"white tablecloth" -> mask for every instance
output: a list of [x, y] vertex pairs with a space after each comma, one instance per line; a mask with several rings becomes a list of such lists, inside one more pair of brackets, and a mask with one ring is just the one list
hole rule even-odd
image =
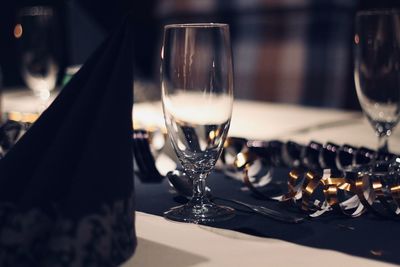
[[136, 227], [138, 238], [138, 246], [135, 255], [122, 266], [125, 267], [217, 267], [259, 267], [289, 267], [293, 266], [300, 267], [342, 267], [358, 266], [362, 267], [377, 266], [383, 267], [395, 265], [375, 261], [348, 255], [335, 251], [312, 248], [274, 239], [256, 237], [232, 231], [213, 228], [191, 224], [179, 223], [167, 221], [161, 217], [138, 212], [136, 212]]
[[[244, 137], [251, 139], [264, 140], [279, 139], [285, 141], [289, 140], [296, 141], [303, 144], [307, 144], [311, 140], [318, 141], [323, 143], [331, 141], [341, 145], [346, 143], [356, 146], [363, 146], [376, 149], [377, 145], [377, 139], [371, 126], [363, 116], [361, 112], [348, 112], [331, 109], [308, 108], [299, 106], [250, 101], [235, 101], [229, 135]], [[133, 118], [137, 126], [149, 126], [165, 128], [163, 118], [161, 104], [158, 102], [144, 103], [135, 105], [133, 111]], [[400, 153], [400, 130], [396, 128], [390, 139], [390, 147], [391, 151]]]

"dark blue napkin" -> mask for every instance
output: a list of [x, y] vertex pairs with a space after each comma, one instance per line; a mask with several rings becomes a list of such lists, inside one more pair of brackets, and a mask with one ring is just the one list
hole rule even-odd
[[0, 266], [116, 266], [133, 254], [136, 244], [134, 225], [134, 206], [133, 161], [131, 145], [132, 127], [131, 115], [133, 96], [133, 47], [131, 18], [127, 18], [120, 26], [95, 52], [67, 85], [51, 105], [12, 149], [0, 161]]

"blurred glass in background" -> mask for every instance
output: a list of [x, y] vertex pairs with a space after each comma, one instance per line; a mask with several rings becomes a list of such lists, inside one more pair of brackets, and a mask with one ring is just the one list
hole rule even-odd
[[14, 36], [17, 40], [19, 61], [21, 74], [26, 86], [30, 89], [39, 97], [42, 102], [42, 107], [38, 107], [38, 111], [44, 110], [50, 97], [50, 93], [55, 89], [57, 78], [59, 71], [59, 64], [60, 34], [60, 28], [57, 17], [57, 12], [54, 8], [47, 6], [34, 6], [30, 7], [25, 7], [19, 10], [17, 16], [17, 22], [14, 28]]

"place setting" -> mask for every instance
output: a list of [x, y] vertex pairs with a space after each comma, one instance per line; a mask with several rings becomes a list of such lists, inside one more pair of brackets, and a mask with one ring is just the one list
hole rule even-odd
[[[391, 262], [399, 262], [392, 242], [386, 240], [396, 232], [400, 211], [400, 179], [399, 175], [400, 157], [389, 150], [388, 139], [399, 119], [398, 107], [399, 103], [398, 82], [388, 76], [380, 81], [386, 83], [386, 91], [375, 94], [376, 80], [373, 75], [378, 72], [381, 61], [374, 61], [374, 56], [381, 51], [368, 45], [374, 39], [371, 24], [380, 19], [389, 30], [393, 25], [385, 17], [392, 16], [390, 12], [381, 14], [372, 12], [357, 15], [357, 31], [355, 39], [355, 80], [358, 98], [365, 115], [379, 139], [379, 145], [376, 150], [366, 146], [357, 146], [332, 142], [321, 143], [312, 139], [305, 144], [290, 140], [254, 140], [228, 135], [233, 103], [233, 77], [228, 25], [222, 24], [178, 24], [165, 26], [163, 44], [161, 51], [161, 75], [162, 105], [166, 129], [135, 129], [133, 136], [138, 194], [138, 211], [164, 216], [168, 220], [205, 225], [232, 230], [263, 237], [272, 237], [313, 247], [332, 249], [354, 255]], [[390, 43], [394, 36], [388, 31], [380, 42]], [[169, 162], [167, 169], [159, 168], [161, 161]], [[367, 235], [374, 243], [364, 242]]]

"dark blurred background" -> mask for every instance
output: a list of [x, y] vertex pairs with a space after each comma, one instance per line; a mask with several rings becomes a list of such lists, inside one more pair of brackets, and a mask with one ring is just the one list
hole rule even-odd
[[222, 22], [230, 24], [235, 68], [235, 98], [250, 99], [346, 109], [359, 109], [353, 82], [352, 51], [354, 15], [359, 10], [378, 8], [393, 8], [400, 7], [400, 1], [354, 0], [150, 0], [139, 1], [117, 0], [112, 1], [66, 0], [26, 1], [0, 1], [0, 63], [2, 70], [4, 88], [20, 87], [24, 84], [20, 75], [17, 50], [13, 31], [17, 12], [21, 7], [36, 5], [49, 5], [57, 8], [61, 27], [61, 43], [59, 59], [61, 67], [60, 81], [67, 66], [82, 64], [105, 37], [116, 27], [128, 12], [133, 12], [135, 27], [134, 33], [135, 43], [135, 93], [136, 101], [159, 98], [159, 55], [163, 25], [170, 23], [197, 22]]

